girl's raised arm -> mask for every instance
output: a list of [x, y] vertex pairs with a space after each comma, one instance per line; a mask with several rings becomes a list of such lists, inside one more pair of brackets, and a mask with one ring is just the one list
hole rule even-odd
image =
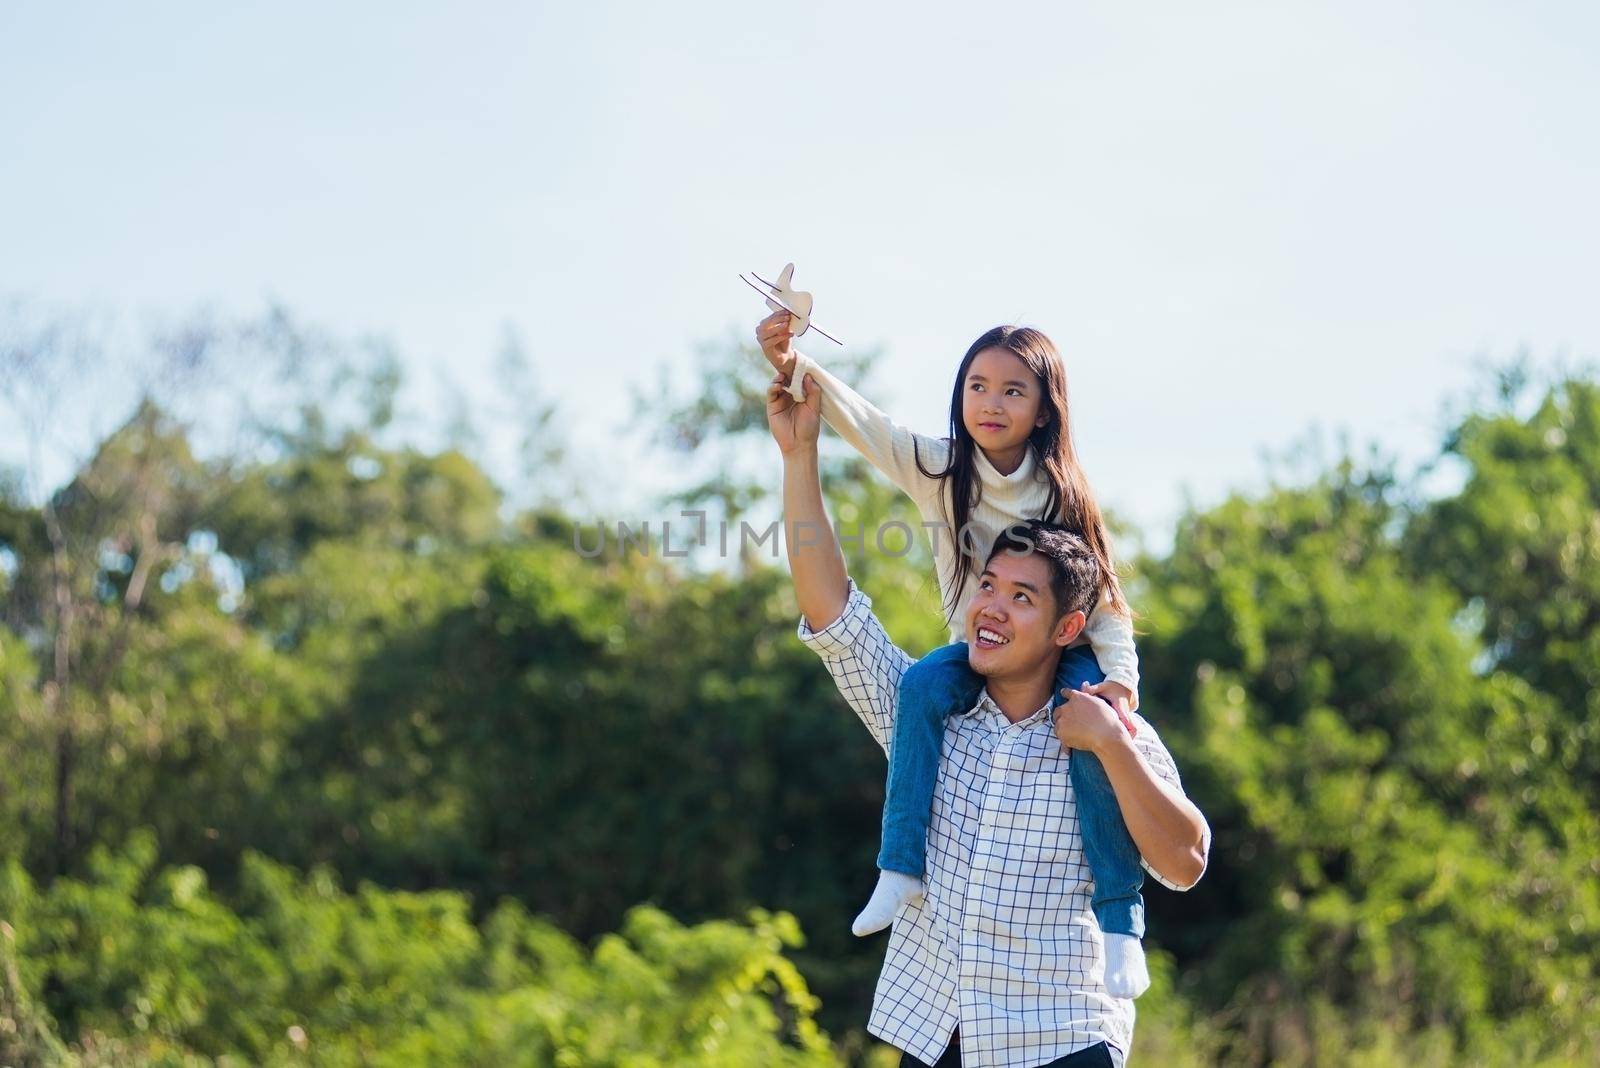
[[795, 375], [811, 377], [812, 384], [820, 387], [822, 419], [900, 489], [918, 501], [938, 494], [941, 481], [927, 476], [918, 465], [919, 456], [923, 468], [937, 474], [948, 464], [948, 442], [916, 434], [894, 420], [808, 356], [797, 351]]
[[821, 389], [821, 418], [886, 477], [919, 504], [937, 500], [942, 488], [941, 480], [925, 475], [918, 465], [918, 457], [926, 470], [940, 473], [948, 462], [949, 448], [947, 441], [916, 434], [898, 423], [791, 343], [788, 312], [776, 312], [759, 323], [756, 335], [769, 362], [790, 381], [811, 375], [812, 385]]

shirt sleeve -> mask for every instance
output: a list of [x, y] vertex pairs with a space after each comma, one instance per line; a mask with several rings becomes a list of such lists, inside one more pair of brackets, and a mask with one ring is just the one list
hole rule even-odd
[[1106, 599], [1089, 615], [1084, 631], [1093, 652], [1107, 680], [1126, 686], [1133, 694], [1132, 708], [1138, 709], [1139, 671], [1131, 621], [1125, 613], [1117, 610]]
[[893, 723], [899, 684], [912, 658], [892, 642], [871, 607], [871, 600], [860, 590], [851, 579], [846, 607], [838, 618], [820, 631], [813, 631], [802, 615], [798, 629], [799, 639], [821, 658], [841, 693], [887, 755], [893, 732]]
[[945, 440], [917, 434], [895, 421], [807, 355], [796, 350], [797, 360], [793, 374], [798, 376], [809, 375], [821, 391], [820, 413], [825, 422], [897, 487], [920, 503], [938, 499], [944, 481], [924, 474], [918, 462], [929, 471], [941, 472], [949, 460], [949, 445]]
[[[1157, 776], [1186, 797], [1175, 761], [1150, 724], [1142, 716], [1132, 715], [1132, 719], [1138, 730], [1133, 740], [1135, 747], [1145, 762]], [[1211, 842], [1211, 831], [1208, 824], [1204, 833], [1202, 847], [1202, 871], [1192, 884], [1178, 884], [1165, 878], [1141, 857], [1141, 864], [1158, 882], [1170, 889], [1181, 892], [1189, 889], [1199, 881], [1209, 864], [1209, 853]]]

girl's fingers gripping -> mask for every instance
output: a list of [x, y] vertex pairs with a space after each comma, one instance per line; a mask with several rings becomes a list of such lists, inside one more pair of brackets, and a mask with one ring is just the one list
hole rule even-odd
[[765, 346], [775, 334], [775, 316], [769, 315], [758, 323], [755, 333], [758, 342]]
[[791, 336], [787, 311], [774, 314], [761, 322], [756, 331], [756, 337], [763, 354], [772, 366], [781, 373], [786, 373], [791, 367], [794, 357], [791, 345]]

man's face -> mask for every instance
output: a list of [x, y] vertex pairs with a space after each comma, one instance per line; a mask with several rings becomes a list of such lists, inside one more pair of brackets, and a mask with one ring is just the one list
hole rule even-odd
[[975, 672], [988, 678], [1002, 678], [1033, 673], [1045, 662], [1053, 666], [1062, 648], [1076, 638], [1085, 621], [1083, 613], [1075, 611], [1059, 617], [1050, 584], [1050, 562], [1036, 553], [1016, 554], [1001, 550], [986, 564], [967, 609], [966, 636], [969, 647], [969, 664]]

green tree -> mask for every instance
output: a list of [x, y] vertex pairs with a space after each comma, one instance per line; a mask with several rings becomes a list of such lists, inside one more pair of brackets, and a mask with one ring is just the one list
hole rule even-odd
[[[1391, 477], [1344, 465], [1310, 486], [1234, 501], [1184, 520], [1169, 558], [1143, 561], [1138, 595], [1151, 635], [1141, 643], [1146, 700], [1176, 751], [1216, 834], [1211, 873], [1198, 891], [1170, 909], [1158, 898], [1154, 929], [1195, 968], [1194, 993], [1240, 1019], [1236, 1059], [1299, 1064], [1330, 1012], [1345, 1019], [1384, 1020], [1403, 1034], [1439, 1027], [1463, 1050], [1549, 1025], [1541, 1049], [1574, 1052], [1576, 1037], [1596, 1025], [1591, 928], [1600, 919], [1589, 866], [1599, 844], [1594, 819], [1563, 775], [1537, 777], [1529, 757], [1558, 722], [1554, 701], [1512, 674], [1480, 671], [1482, 644], [1465, 621], [1463, 601], [1440, 576], [1413, 570], [1404, 542], [1406, 515]], [[1549, 807], [1562, 814], [1572, 838], [1554, 838], [1534, 815]]]
[[325, 868], [303, 875], [249, 853], [235, 904], [216, 896], [197, 867], [156, 868], [154, 835], [134, 832], [123, 851], [94, 850], [84, 879], [63, 878], [41, 891], [13, 860], [0, 873], [0, 1048], [14, 1047], [18, 1063], [45, 1065], [409, 1065], [420, 1064], [734, 1068], [752, 1064], [829, 1066], [837, 1063], [814, 1019], [816, 1000], [783, 952], [801, 942], [793, 917], [754, 912], [743, 922], [716, 921], [688, 928], [653, 908], [631, 910], [620, 932], [600, 939], [592, 952], [513, 902], [501, 903], [481, 925], [471, 923], [468, 898], [454, 891], [411, 894], [364, 884], [346, 894]]
[[1557, 382], [1540, 397], [1512, 377], [1503, 382], [1501, 407], [1468, 415], [1447, 439], [1443, 456], [1466, 470], [1461, 490], [1425, 507], [1407, 534], [1416, 569], [1442, 575], [1460, 595], [1480, 627], [1491, 663], [1559, 701], [1567, 728], [1535, 756], [1551, 755], [1569, 773], [1579, 774], [1591, 797], [1600, 789], [1600, 641], [1600, 383], [1573, 377]]

